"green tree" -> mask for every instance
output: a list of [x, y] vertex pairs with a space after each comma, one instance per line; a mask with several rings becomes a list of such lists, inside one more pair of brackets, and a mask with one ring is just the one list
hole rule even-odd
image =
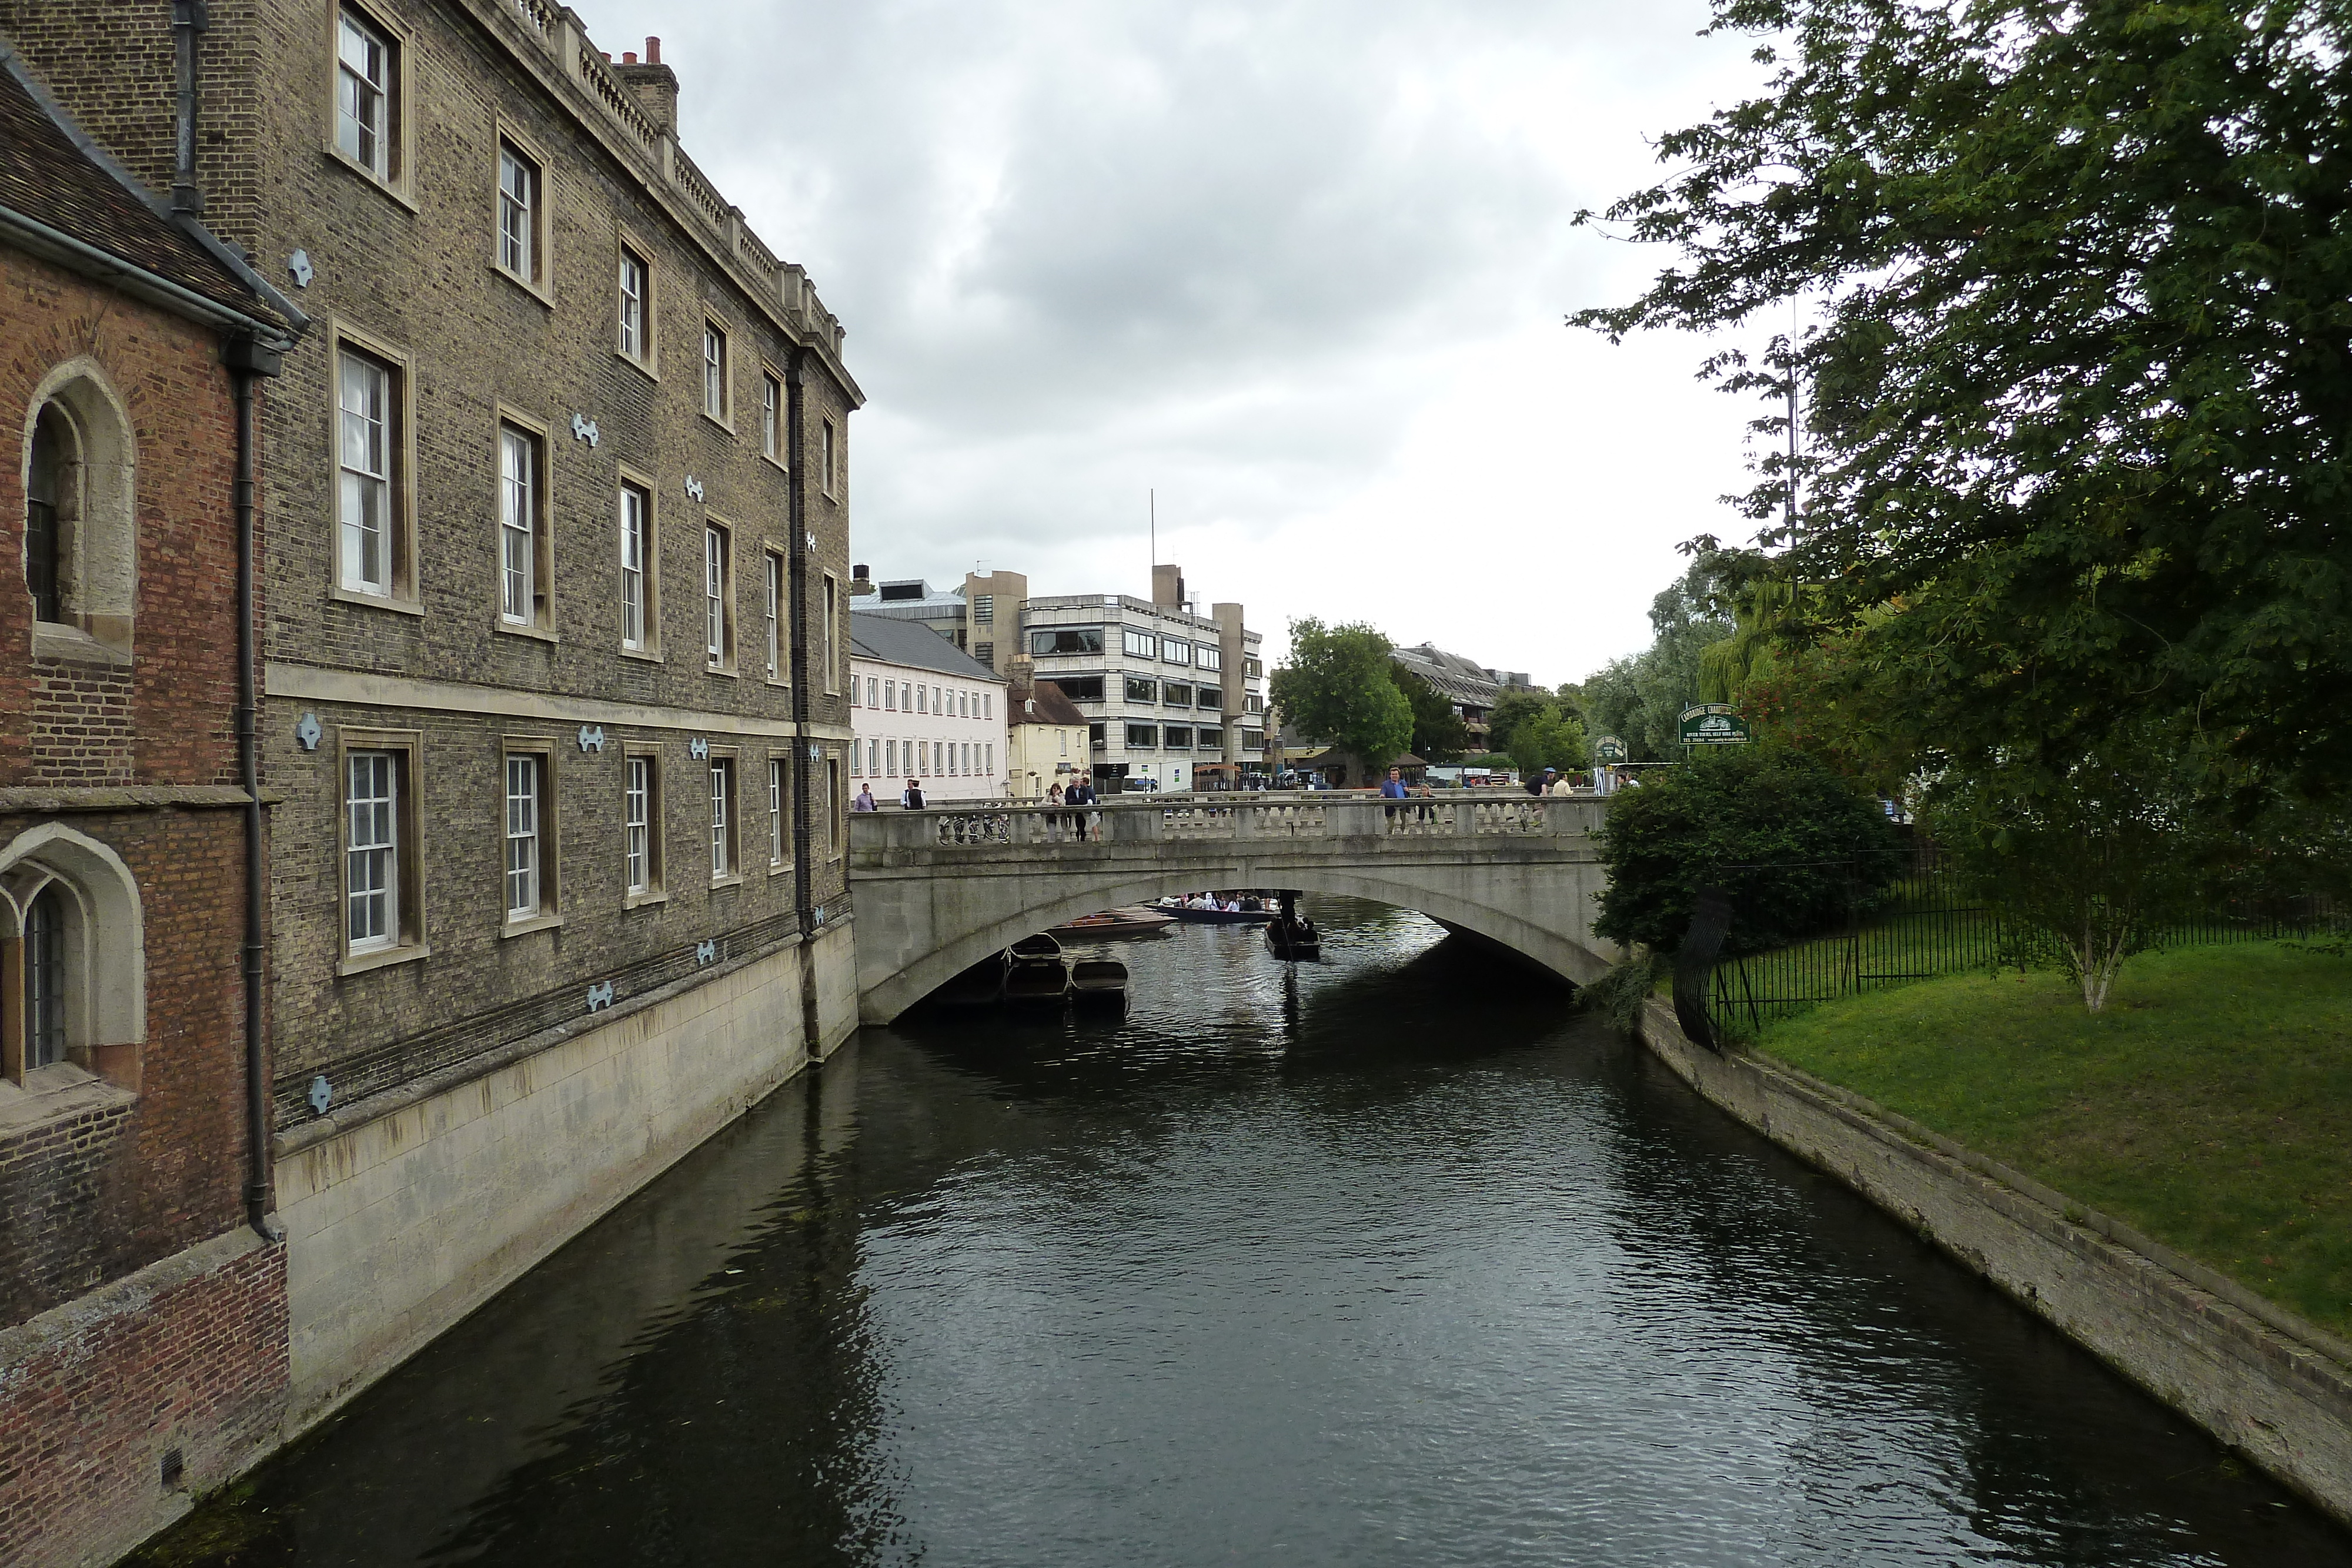
[[1651, 647], [1640, 654], [1616, 660], [1587, 678], [1580, 687], [1586, 723], [1593, 734], [1613, 734], [1626, 741], [1634, 760], [1673, 760], [1681, 756], [1677, 725], [1683, 709], [1700, 700], [1702, 658], [1708, 646], [1733, 635], [1735, 624], [1719, 611], [1715, 563], [1704, 557], [1654, 598], [1649, 613], [1654, 637]]
[[1713, 883], [1732, 894], [1735, 915], [1727, 951], [1756, 951], [1813, 934], [1845, 918], [1857, 891], [1865, 900], [1892, 883], [1901, 865], [1898, 835], [1878, 805], [1813, 758], [1778, 746], [1703, 746], [1685, 766], [1653, 771], [1643, 788], [1620, 795], [1597, 837], [1609, 876], [1593, 929], [1608, 938], [1671, 951], [1690, 925], [1696, 887]]
[[1938, 842], [1950, 851], [2010, 926], [2003, 956], [2021, 966], [2051, 961], [2078, 985], [2086, 1009], [2101, 1012], [2124, 961], [2158, 943], [2167, 925], [2194, 912], [2211, 884], [2215, 860], [2206, 841], [2213, 831], [2185, 809], [2204, 769], [2186, 737], [2132, 725], [2053, 779], [2039, 768], [1998, 768], [1948, 783], [1937, 791], [1928, 819]]
[[1391, 664], [1390, 668], [1392, 680], [1408, 702], [1412, 717], [1409, 750], [1430, 763], [1449, 763], [1457, 759], [1469, 746], [1469, 730], [1451, 701], [1418, 674]]
[[1367, 768], [1381, 768], [1406, 749], [1414, 729], [1412, 706], [1391, 676], [1390, 643], [1378, 630], [1360, 622], [1329, 626], [1310, 616], [1289, 622], [1290, 657], [1271, 676], [1269, 698], [1301, 735], [1332, 745], [1361, 759]]
[[[2352, 770], [2352, 16], [2338, 0], [1715, 0], [1715, 30], [1759, 34], [1767, 90], [1659, 141], [1669, 179], [1617, 202], [1607, 217], [1682, 255], [1634, 303], [1570, 317], [1613, 338], [1644, 327], [1717, 332], [1803, 298], [1818, 324], [1760, 364], [1724, 352], [1706, 366], [1728, 389], [1776, 392], [1794, 378], [1808, 392], [1801, 514], [1782, 524], [1791, 477], [1776, 452], [1744, 505], [1799, 580], [1822, 586], [1806, 618], [1830, 634], [1882, 616], [1862, 653], [1906, 699], [1888, 713], [1923, 765], [1974, 772], [2027, 762], [2058, 780], [2126, 718], [2168, 707], [2221, 739], [2252, 787], [2276, 777], [2325, 795]], [[1777, 416], [1754, 424], [1775, 448], [1786, 426]]]
[[1488, 716], [1490, 747], [1497, 751], [1509, 752], [1517, 728], [1528, 720], [1557, 711], [1558, 702], [1547, 694], [1538, 691], [1509, 690], [1500, 693]]
[[1515, 732], [1509, 756], [1524, 779], [1538, 778], [1547, 767], [1564, 773], [1583, 768], [1589, 763], [1587, 737], [1580, 720], [1551, 708], [1521, 724]]

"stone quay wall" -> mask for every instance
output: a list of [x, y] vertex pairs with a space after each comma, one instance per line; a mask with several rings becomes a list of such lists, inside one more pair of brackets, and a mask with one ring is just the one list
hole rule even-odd
[[[278, 1136], [277, 1176], [280, 1216], [287, 1230], [290, 1395], [282, 1434], [289, 1439], [329, 1415], [853, 1032], [857, 1019], [852, 928], [845, 923], [616, 1008], [609, 1021], [575, 1025], [344, 1108]], [[804, 988], [814, 988], [819, 1039], [805, 1039]]]

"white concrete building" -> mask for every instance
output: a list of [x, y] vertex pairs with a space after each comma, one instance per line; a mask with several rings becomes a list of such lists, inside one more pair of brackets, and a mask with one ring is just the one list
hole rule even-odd
[[852, 720], [851, 792], [869, 783], [877, 804], [895, 807], [908, 778], [920, 779], [929, 802], [1002, 798], [1006, 793], [1006, 682], [920, 623], [853, 612], [849, 617]]

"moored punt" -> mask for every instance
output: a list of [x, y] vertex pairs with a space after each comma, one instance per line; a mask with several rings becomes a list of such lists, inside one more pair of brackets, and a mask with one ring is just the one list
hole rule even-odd
[[1188, 924], [1231, 925], [1261, 924], [1275, 918], [1274, 910], [1262, 908], [1254, 910], [1196, 909], [1177, 904], [1163, 903], [1151, 906], [1180, 922]]
[[1048, 962], [1033, 961], [1015, 964], [1007, 969], [1003, 981], [1003, 997], [1007, 1004], [1050, 1004], [1061, 1002], [1069, 992], [1070, 979], [1066, 961], [1057, 957]]
[[1081, 939], [1155, 933], [1175, 923], [1175, 917], [1167, 912], [1138, 906], [1129, 906], [1080, 916], [1049, 929], [1049, 935], [1064, 938]]
[[1006, 1003], [1057, 1003], [1065, 998], [1069, 988], [1068, 961], [1063, 954], [1059, 942], [1049, 933], [1038, 933], [1020, 939], [1008, 949], [1002, 994]]
[[1070, 982], [1074, 999], [1082, 1004], [1124, 1006], [1128, 998], [1129, 972], [1125, 964], [1113, 959], [1089, 958], [1077, 960], [1073, 966]]

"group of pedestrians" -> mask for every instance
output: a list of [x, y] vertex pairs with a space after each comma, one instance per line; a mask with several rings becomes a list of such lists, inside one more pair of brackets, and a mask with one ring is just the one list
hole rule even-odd
[[[919, 779], [909, 778], [901, 795], [900, 804], [903, 809], [915, 810], [925, 810], [926, 802]], [[853, 798], [850, 808], [853, 812], [868, 812], [877, 810], [878, 807], [872, 792], [870, 782], [862, 783], [856, 796]]]

